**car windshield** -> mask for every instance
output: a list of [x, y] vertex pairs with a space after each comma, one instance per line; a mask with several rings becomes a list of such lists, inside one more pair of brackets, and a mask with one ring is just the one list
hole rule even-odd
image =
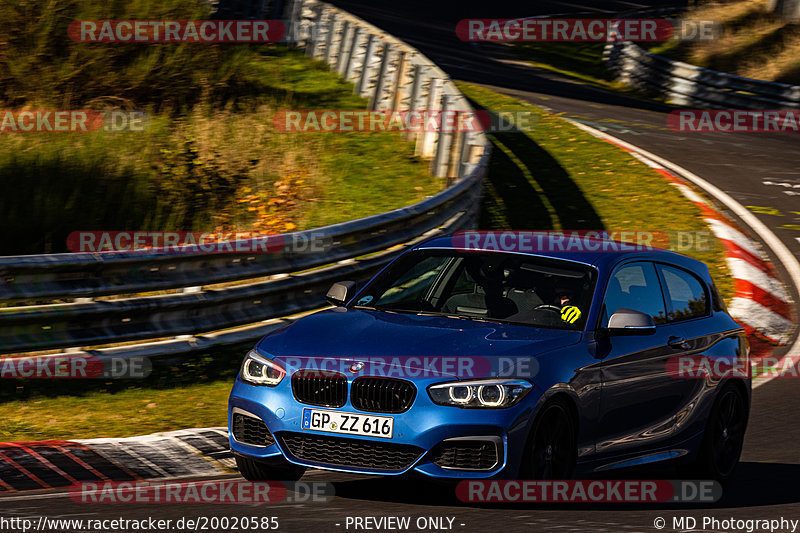
[[449, 250], [423, 250], [407, 254], [399, 259], [361, 291], [353, 306], [394, 312], [446, 316], [463, 319], [513, 323], [534, 326], [574, 330], [583, 328], [592, 298], [595, 277], [593, 268], [568, 261], [515, 254], [483, 252], [461, 252]]

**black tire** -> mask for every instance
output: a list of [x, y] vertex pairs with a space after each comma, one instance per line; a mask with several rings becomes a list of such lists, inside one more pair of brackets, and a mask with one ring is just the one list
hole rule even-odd
[[577, 459], [577, 437], [575, 425], [568, 405], [563, 400], [557, 399], [546, 403], [534, 422], [528, 441], [521, 471], [522, 475], [528, 479], [568, 479], [572, 477]]
[[743, 445], [748, 416], [748, 410], [745, 396], [739, 387], [732, 383], [727, 383], [720, 391], [716, 398], [709, 417], [697, 461], [692, 469], [692, 473], [706, 478], [715, 479], [723, 483], [728, 481], [732, 476], [739, 461]]
[[296, 481], [300, 479], [305, 472], [306, 468], [288, 463], [284, 465], [272, 465], [257, 461], [251, 458], [235, 455], [236, 464], [241, 474], [246, 480], [254, 482], [259, 481]]

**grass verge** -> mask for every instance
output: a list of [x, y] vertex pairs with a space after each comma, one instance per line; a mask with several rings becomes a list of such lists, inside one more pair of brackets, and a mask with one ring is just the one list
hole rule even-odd
[[218, 348], [212, 353], [196, 354], [190, 359], [154, 359], [152, 374], [143, 380], [118, 380], [106, 382], [99, 380], [4, 380], [4, 387], [0, 392], [0, 417], [4, 422], [0, 430], [0, 441], [64, 439], [103, 437], [122, 437], [192, 427], [226, 426], [227, 399], [244, 354], [251, 344]]
[[233, 381], [216, 381], [211, 383], [189, 385], [179, 388], [161, 389], [132, 388], [115, 394], [99, 391], [90, 392], [82, 395], [66, 395], [56, 398], [40, 398], [26, 401], [0, 404], [0, 416], [5, 421], [0, 431], [0, 441], [13, 441], [63, 439], [77, 439], [97, 437], [122, 437], [190, 427], [213, 427], [226, 425], [227, 398]]

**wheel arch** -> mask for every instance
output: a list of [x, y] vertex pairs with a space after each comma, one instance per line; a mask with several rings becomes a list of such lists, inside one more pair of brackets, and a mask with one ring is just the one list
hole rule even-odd
[[547, 406], [556, 402], [560, 403], [566, 407], [577, 438], [580, 426], [579, 421], [579, 413], [576, 401], [570, 393], [571, 389], [560, 388], [553, 391], [549, 394], [543, 395], [537, 406], [536, 413], [530, 420], [523, 450], [518, 467], [518, 472], [524, 472], [530, 467], [529, 458], [527, 452], [530, 448], [536, 423]]

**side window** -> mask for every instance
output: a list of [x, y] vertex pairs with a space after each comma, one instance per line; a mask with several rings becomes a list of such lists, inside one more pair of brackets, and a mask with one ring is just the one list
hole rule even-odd
[[648, 262], [636, 262], [622, 267], [611, 276], [606, 291], [604, 302], [604, 314], [602, 326], [607, 326], [610, 316], [616, 311], [623, 308], [636, 310], [650, 315], [656, 324], [662, 324], [667, 321], [667, 317], [659, 281], [653, 264]]
[[424, 298], [438, 276], [449, 260], [448, 257], [432, 256], [424, 259], [414, 265], [400, 276], [393, 286], [380, 295], [374, 305], [378, 306], [392, 304], [401, 304], [408, 305], [410, 309], [418, 309], [419, 301]]
[[463, 260], [459, 259], [460, 267], [454, 281], [453, 286], [451, 291], [451, 295], [470, 293], [478, 292], [479, 288], [474, 280], [464, 266]]
[[678, 321], [705, 316], [709, 314], [709, 300], [703, 283], [692, 274], [681, 269], [660, 265], [660, 269], [665, 283], [666, 298], [671, 305], [669, 316], [669, 321]]

